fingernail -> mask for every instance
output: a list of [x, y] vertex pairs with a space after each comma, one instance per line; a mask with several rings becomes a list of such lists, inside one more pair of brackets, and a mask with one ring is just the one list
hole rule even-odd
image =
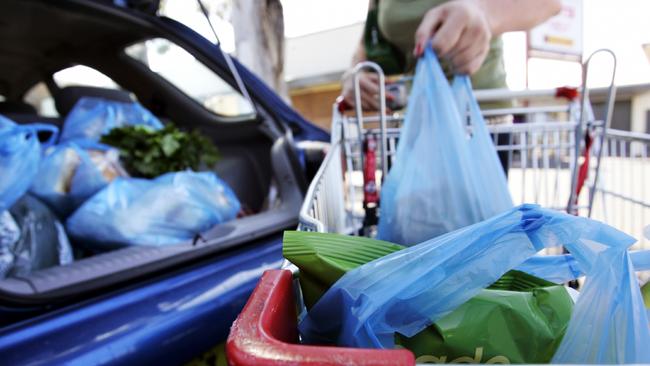
[[417, 43], [415, 48], [414, 51], [414, 56], [416, 57], [420, 57], [422, 52], [422, 47], [420, 43]]

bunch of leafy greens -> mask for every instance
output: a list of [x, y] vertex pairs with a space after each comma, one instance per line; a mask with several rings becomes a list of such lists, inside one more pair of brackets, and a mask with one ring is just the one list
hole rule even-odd
[[189, 132], [183, 132], [173, 125], [169, 124], [162, 129], [156, 130], [143, 126], [127, 126], [113, 129], [106, 135], [102, 136], [101, 142], [119, 148], [121, 161], [132, 176], [148, 178], [153, 178], [166, 173], [180, 171], [188, 169], [197, 170], [203, 166], [209, 166], [215, 164], [219, 158], [218, 150], [211, 141], [196, 131]]

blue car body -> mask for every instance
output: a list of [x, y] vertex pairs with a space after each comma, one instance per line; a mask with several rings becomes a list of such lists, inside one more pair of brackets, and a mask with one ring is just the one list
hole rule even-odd
[[[294, 201], [282, 211], [287, 218], [273, 229], [266, 229], [259, 232], [245, 232], [239, 240], [232, 240], [220, 250], [206, 251], [205, 255], [190, 257], [186, 260], [140, 273], [137, 268], [132, 270], [134, 274], [121, 280], [107, 280], [101, 287], [88, 280], [84, 291], [76, 292], [69, 289], [32, 297], [15, 297], [0, 291], [0, 352], [2, 365], [51, 365], [55, 364], [106, 365], [184, 364], [225, 340], [231, 324], [244, 305], [264, 270], [280, 267], [282, 259], [281, 246], [282, 230], [295, 227], [301, 195], [284, 201]], [[128, 1], [70, 0], [51, 2], [53, 6], [70, 7], [71, 11], [98, 10], [129, 18], [133, 22], [143, 22], [188, 49], [207, 63], [227, 71], [226, 61], [219, 48], [181, 23], [128, 7]], [[271, 89], [235, 60], [235, 64], [246, 87], [257, 105], [264, 109], [271, 119], [286, 127], [295, 140], [329, 141], [328, 133], [308, 122], [286, 104]], [[273, 165], [282, 165], [284, 160], [273, 158]], [[41, 7], [47, 7], [49, 2], [34, 0]], [[65, 281], [65, 274], [48, 281]], [[296, 184], [288, 177], [286, 185]], [[2, 34], [2, 39], [13, 35]]]
[[[282, 260], [281, 249], [281, 238], [277, 236], [264, 242], [254, 244], [254, 250], [246, 248], [227, 254], [205, 264], [129, 289], [108, 294], [96, 299], [12, 325], [0, 331], [0, 348], [3, 365], [48, 365], [59, 364], [82, 365], [167, 365], [184, 363], [226, 339], [230, 326], [244, 305], [262, 273], [265, 269], [279, 268]], [[11, 312], [4, 308], [1, 316], [11, 316]]]

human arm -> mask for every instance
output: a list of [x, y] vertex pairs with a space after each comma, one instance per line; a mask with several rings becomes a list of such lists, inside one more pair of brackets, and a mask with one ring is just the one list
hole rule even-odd
[[439, 57], [450, 60], [456, 72], [470, 74], [476, 72], [480, 67], [488, 53], [491, 39], [505, 32], [527, 30], [541, 23], [561, 10], [560, 0], [453, 0], [433, 8], [428, 11], [423, 18], [415, 34], [415, 44], [414, 55], [419, 57], [430, 40]]
[[[379, 77], [376, 73], [363, 71], [359, 75], [359, 82], [361, 94], [361, 99], [363, 110], [379, 110], [379, 104], [378, 96], [379, 92]], [[357, 48], [353, 56], [351, 66], [342, 76], [342, 95], [344, 99], [350, 106], [354, 106], [356, 103], [354, 96], [354, 75], [352, 71], [355, 65], [358, 63], [366, 60], [364, 46], [362, 42]]]

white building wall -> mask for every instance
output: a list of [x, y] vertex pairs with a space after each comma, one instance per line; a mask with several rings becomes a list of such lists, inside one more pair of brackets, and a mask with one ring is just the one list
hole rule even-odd
[[631, 130], [637, 132], [650, 133], [650, 131], [647, 131], [647, 125], [648, 111], [650, 111], [650, 90], [643, 93], [640, 93], [634, 96], [633, 97], [631, 103]]
[[363, 22], [334, 29], [286, 39], [285, 50], [285, 79], [289, 82], [302, 79], [333, 75], [338, 75], [350, 67], [352, 56], [360, 42], [363, 31]]

